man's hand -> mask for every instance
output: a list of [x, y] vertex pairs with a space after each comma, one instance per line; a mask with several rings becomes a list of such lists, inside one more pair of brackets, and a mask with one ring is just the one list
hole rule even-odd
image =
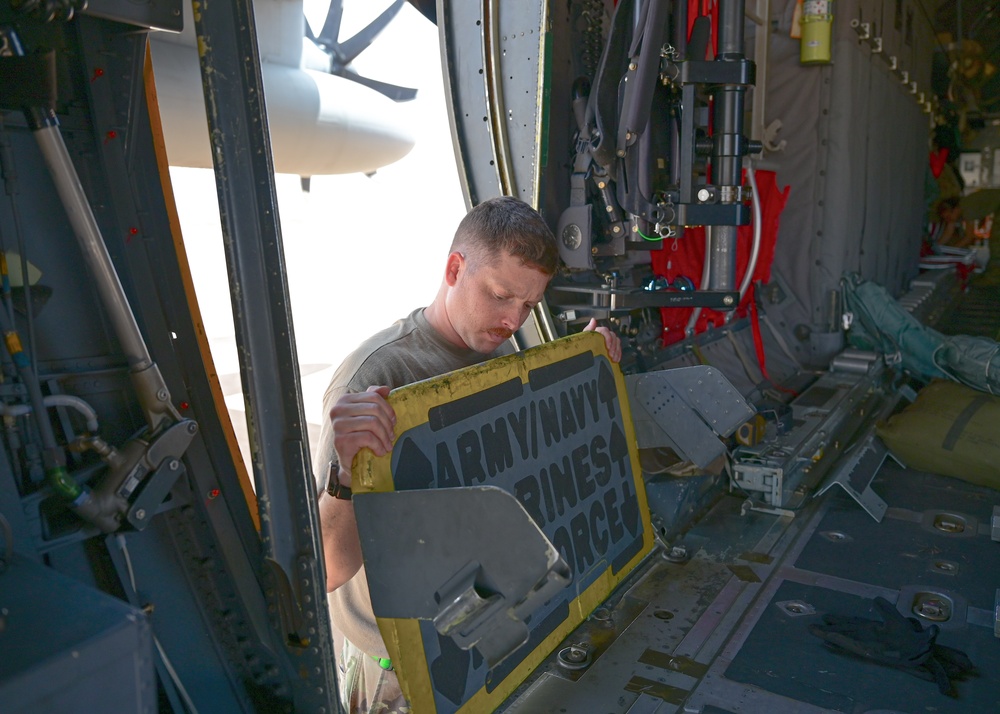
[[596, 332], [604, 336], [606, 347], [612, 361], [616, 363], [620, 361], [622, 354], [622, 350], [620, 338], [612, 331], [608, 327], [598, 326], [597, 319], [593, 318], [583, 330]]
[[[351, 487], [351, 467], [355, 456], [362, 448], [369, 448], [380, 457], [391, 450], [394, 438], [395, 414], [386, 400], [390, 390], [387, 386], [373, 386], [363, 393], [346, 394], [337, 400], [330, 412], [334, 448], [340, 461], [338, 473], [330, 475], [345, 486]], [[358, 572], [363, 562], [357, 526], [351, 501], [332, 498], [321, 492], [319, 504], [327, 578], [327, 591], [331, 592], [348, 581]]]
[[394, 439], [395, 413], [387, 401], [390, 390], [387, 386], [372, 386], [362, 393], [350, 393], [343, 396], [335, 403], [329, 414], [333, 436], [333, 445], [339, 459], [340, 467], [339, 479], [346, 487], [351, 485], [350, 471], [354, 457], [363, 448], [369, 448], [379, 457], [391, 451]]

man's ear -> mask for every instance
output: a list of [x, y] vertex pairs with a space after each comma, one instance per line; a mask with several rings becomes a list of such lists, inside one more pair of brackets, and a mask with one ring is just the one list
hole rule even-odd
[[455, 251], [449, 254], [446, 264], [446, 269], [445, 278], [446, 284], [450, 287], [454, 287], [461, 272], [464, 271], [466, 266], [464, 257], [459, 251]]

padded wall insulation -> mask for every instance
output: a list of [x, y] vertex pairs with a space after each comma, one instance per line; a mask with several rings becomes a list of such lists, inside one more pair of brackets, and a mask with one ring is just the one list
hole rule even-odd
[[[788, 317], [792, 326], [806, 326], [797, 333], [806, 340], [812, 362], [822, 364], [842, 346], [836, 294], [844, 270], [855, 270], [899, 295], [915, 275], [925, 212], [923, 192], [929, 122], [909, 88], [883, 57], [896, 56], [899, 69], [906, 69], [921, 91], [929, 91], [930, 58], [911, 51], [918, 38], [929, 35], [926, 19], [912, 0], [845, 0], [834, 4], [833, 63], [822, 66], [802, 66], [799, 62], [799, 42], [788, 35], [795, 0], [775, 0], [772, 6], [773, 33], [770, 44], [766, 125], [778, 118], [783, 124], [779, 137], [787, 142], [783, 151], [767, 155], [777, 166], [779, 187], [789, 183], [793, 188], [781, 220], [774, 269], [790, 288], [798, 303]], [[873, 24], [872, 34], [883, 38], [883, 53], [873, 53], [871, 44], [860, 40], [849, 24], [855, 17]]]

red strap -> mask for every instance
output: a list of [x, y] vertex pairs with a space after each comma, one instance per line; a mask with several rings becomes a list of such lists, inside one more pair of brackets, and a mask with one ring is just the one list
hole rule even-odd
[[782, 392], [797, 396], [797, 392], [777, 385], [770, 377], [767, 371], [766, 364], [766, 360], [761, 332], [757, 305], [756, 302], [756, 285], [752, 284], [750, 290], [750, 299], [748, 303], [748, 310], [751, 322], [752, 334], [757, 358], [762, 377], [769, 382], [777, 389]]
[[939, 178], [947, 161], [949, 155], [949, 151], [947, 148], [943, 148], [937, 151], [931, 151], [929, 157], [930, 168], [935, 179]]

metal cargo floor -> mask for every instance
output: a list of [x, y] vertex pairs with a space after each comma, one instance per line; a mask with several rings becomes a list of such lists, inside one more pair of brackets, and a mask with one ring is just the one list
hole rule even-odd
[[[587, 651], [591, 663], [582, 669], [567, 670], [554, 655], [522, 689], [507, 711], [653, 714], [741, 712], [907, 712], [1000, 712], [1000, 640], [994, 636], [994, 610], [1000, 585], [1000, 544], [991, 540], [991, 520], [1000, 492], [908, 469], [889, 461], [882, 466], [872, 486], [890, 505], [885, 518], [878, 524], [838, 488], [806, 506], [793, 517], [741, 511], [743, 499], [725, 496], [682, 540], [693, 555], [686, 563], [670, 563], [659, 555], [643, 569], [632, 587], [599, 610], [560, 647], [576, 645]], [[876, 618], [870, 600], [880, 594], [907, 611], [923, 602], [923, 612], [938, 620], [940, 643], [965, 651], [980, 670], [978, 675], [956, 683], [957, 698], [940, 695], [936, 685], [898, 670], [832, 651], [807, 630], [827, 613]]]

